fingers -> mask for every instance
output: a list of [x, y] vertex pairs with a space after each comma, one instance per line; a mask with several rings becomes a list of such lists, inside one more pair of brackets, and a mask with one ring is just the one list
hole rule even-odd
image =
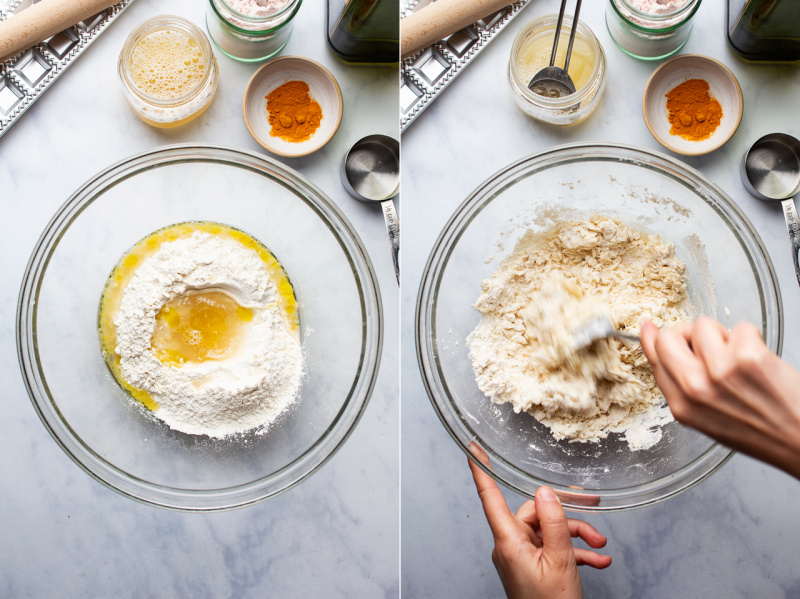
[[576, 548], [574, 552], [577, 565], [587, 565], [594, 568], [603, 569], [607, 567], [611, 564], [612, 560], [611, 556], [602, 555], [590, 550], [580, 548]]
[[659, 330], [656, 325], [649, 321], [646, 321], [641, 325], [640, 334], [641, 345], [646, 356], [651, 366], [655, 368], [659, 364], [658, 357], [655, 347], [656, 340], [659, 334]]
[[537, 491], [535, 497], [535, 506], [542, 535], [544, 554], [561, 563], [569, 562], [574, 560], [570, 531], [564, 511], [554, 492], [550, 487], [542, 486]]
[[571, 537], [579, 537], [591, 547], [596, 548], [601, 548], [605, 546], [607, 542], [607, 538], [597, 531], [595, 527], [588, 523], [580, 520], [568, 519], [567, 521]]
[[641, 328], [641, 343], [645, 354], [650, 364], [659, 388], [664, 395], [676, 419], [683, 422], [687, 407], [688, 401], [677, 383], [662, 364], [661, 358], [657, 350], [657, 344], [662, 333], [652, 322], [645, 322]]
[[678, 385], [682, 392], [692, 397], [704, 398], [710, 394], [710, 382], [705, 365], [694, 352], [690, 343], [692, 336], [692, 331], [691, 327], [680, 325], [672, 329], [661, 331], [655, 341], [655, 350], [659, 359], [659, 366], [663, 368]]
[[[517, 532], [514, 517], [507, 505], [506, 501], [495, 481], [478, 466], [470, 460], [468, 460], [478, 494], [481, 500], [486, 517], [496, 541], [512, 536]], [[484, 466], [489, 467], [489, 460], [487, 454], [473, 441], [469, 446], [470, 451]]]

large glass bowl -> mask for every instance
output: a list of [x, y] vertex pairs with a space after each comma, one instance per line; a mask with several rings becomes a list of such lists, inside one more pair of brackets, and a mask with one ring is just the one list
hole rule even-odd
[[[48, 225], [33, 252], [22, 285], [17, 314], [17, 342], [23, 377], [36, 410], [55, 440], [77, 464], [99, 481], [128, 497], [167, 508], [196, 511], [232, 508], [266, 499], [302, 481], [334, 454], [355, 427], [374, 387], [383, 337], [380, 296], [371, 263], [355, 231], [331, 200], [292, 169], [255, 154], [213, 146], [173, 146], [131, 157], [97, 174], [68, 199]], [[101, 354], [97, 331], [99, 301], [110, 272], [122, 255], [138, 241], [162, 227], [186, 221], [214, 221], [240, 229], [265, 244], [284, 266], [300, 304], [301, 340], [306, 362], [299, 399], [263, 434], [248, 434], [232, 439], [217, 440], [174, 432], [123, 391], [111, 374]]]
[[769, 348], [779, 353], [782, 345], [782, 308], [776, 276], [763, 244], [747, 218], [721, 190], [696, 171], [668, 157], [630, 147], [597, 144], [563, 146], [516, 162], [488, 179], [460, 205], [439, 236], [426, 266], [419, 292], [415, 327], [418, 358], [427, 392], [440, 419], [458, 445], [469, 455], [468, 444], [474, 440], [488, 453], [492, 469], [486, 471], [513, 490], [532, 497], [538, 485], [551, 484], [565, 505], [576, 510], [618, 510], [649, 504], [672, 496], [705, 478], [728, 459], [732, 451], [675, 421], [664, 426], [662, 440], [649, 450], [631, 451], [617, 433], [596, 444], [555, 442], [548, 429], [526, 413], [515, 414], [510, 404], [493, 405], [476, 385], [465, 340], [481, 318], [472, 306], [481, 292], [481, 282], [489, 278], [526, 230], [544, 231], [556, 222], [603, 214], [618, 217], [626, 223], [675, 243], [677, 255], [687, 263], [689, 295], [698, 313], [710, 314], [728, 325], [745, 320], [758, 325]]

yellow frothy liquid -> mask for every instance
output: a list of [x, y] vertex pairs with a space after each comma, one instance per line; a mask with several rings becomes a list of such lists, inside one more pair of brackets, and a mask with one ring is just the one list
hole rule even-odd
[[[521, 78], [526, 84], [542, 69], [549, 66], [552, 52], [554, 28], [537, 35], [531, 39], [521, 48], [517, 58], [517, 68]], [[594, 68], [594, 56], [589, 46], [585, 40], [576, 35], [569, 64], [568, 73], [578, 91], [589, 82]], [[569, 31], [562, 30], [556, 53], [555, 66], [563, 68], [565, 60], [569, 37]]]
[[206, 67], [201, 50], [194, 39], [179, 31], [167, 30], [160, 30], [148, 34], [137, 43], [131, 54], [131, 72], [134, 84], [143, 93], [154, 98], [164, 100], [181, 98], [193, 90], [202, 82]]
[[[254, 316], [253, 310], [239, 304], [233, 296], [221, 289], [191, 290], [167, 302], [157, 315], [151, 347], [155, 355], [165, 366], [179, 368], [186, 364], [225, 359], [234, 355], [245, 341], [248, 327]], [[115, 352], [117, 337], [113, 321], [119, 309], [125, 289], [140, 264], [159, 249], [163, 243], [190, 236], [197, 231], [226, 236], [257, 253], [267, 267], [268, 276], [277, 289], [278, 305], [287, 330], [299, 339], [299, 318], [297, 301], [287, 275], [278, 261], [260, 242], [243, 232], [220, 224], [208, 222], [181, 223], [158, 231], [136, 244], [120, 261], [111, 273], [102, 296], [99, 315], [99, 333], [102, 352], [113, 374], [122, 387], [149, 409], [154, 410], [159, 407], [148, 393], [130, 386], [121, 374], [119, 355]]]

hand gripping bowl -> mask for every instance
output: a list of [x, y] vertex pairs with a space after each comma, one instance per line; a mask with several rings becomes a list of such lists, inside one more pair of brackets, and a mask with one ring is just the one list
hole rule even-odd
[[476, 386], [465, 340], [480, 319], [472, 305], [481, 293], [481, 282], [489, 278], [528, 227], [539, 232], [560, 221], [602, 214], [618, 217], [636, 228], [657, 234], [675, 243], [678, 257], [686, 261], [690, 296], [698, 312], [715, 316], [728, 326], [745, 319], [759, 326], [769, 349], [779, 353], [782, 345], [782, 304], [773, 266], [756, 231], [736, 205], [719, 189], [698, 172], [666, 156], [629, 147], [597, 144], [562, 146], [516, 162], [489, 178], [460, 205], [437, 240], [426, 265], [419, 291], [415, 326], [418, 360], [428, 395], [444, 426], [468, 456], [470, 442], [475, 441], [488, 453], [491, 465], [490, 475], [516, 492], [532, 497], [539, 485], [552, 485], [564, 505], [575, 510], [596, 511], [624, 510], [663, 500], [693, 486], [723, 464], [733, 452], [675, 421], [664, 426], [662, 440], [649, 450], [631, 451], [617, 433], [596, 444], [555, 442], [546, 428], [526, 413], [515, 414], [510, 404], [493, 405]]
[[[45, 426], [66, 453], [90, 475], [121, 494], [149, 504], [189, 511], [210, 511], [247, 505], [270, 497], [304, 480], [337, 451], [358, 422], [375, 383], [383, 337], [381, 300], [371, 263], [355, 231], [334, 204], [299, 174], [267, 158], [220, 146], [172, 146], [136, 155], [104, 170], [78, 189], [56, 213], [37, 244], [24, 277], [17, 312], [17, 340], [22, 372], [30, 397]], [[107, 277], [121, 256], [143, 237], [170, 224], [200, 220], [220, 222], [246, 232], [266, 245], [283, 265], [293, 285], [300, 307], [301, 338], [306, 364], [298, 400], [263, 434], [252, 433], [220, 440], [174, 432], [126, 394], [116, 382], [101, 356], [97, 328], [99, 302]]]

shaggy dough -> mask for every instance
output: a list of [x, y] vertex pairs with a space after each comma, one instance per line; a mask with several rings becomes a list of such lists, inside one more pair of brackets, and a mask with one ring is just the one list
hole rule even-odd
[[647, 319], [662, 327], [689, 320], [684, 264], [675, 254], [674, 245], [634, 229], [617, 220], [596, 215], [587, 221], [565, 223], [539, 235], [528, 231], [490, 279], [483, 283], [483, 292], [474, 307], [484, 316], [467, 340], [478, 387], [495, 403], [511, 402], [516, 412], [526, 411], [550, 428], [555, 440], [598, 441], [612, 432], [624, 433], [631, 449], [644, 449], [657, 443], [661, 436], [660, 425], [671, 419], [640, 345], [611, 338], [600, 340], [576, 353], [572, 335], [575, 325], [598, 314], [608, 315], [619, 330], [638, 334], [640, 324]]

